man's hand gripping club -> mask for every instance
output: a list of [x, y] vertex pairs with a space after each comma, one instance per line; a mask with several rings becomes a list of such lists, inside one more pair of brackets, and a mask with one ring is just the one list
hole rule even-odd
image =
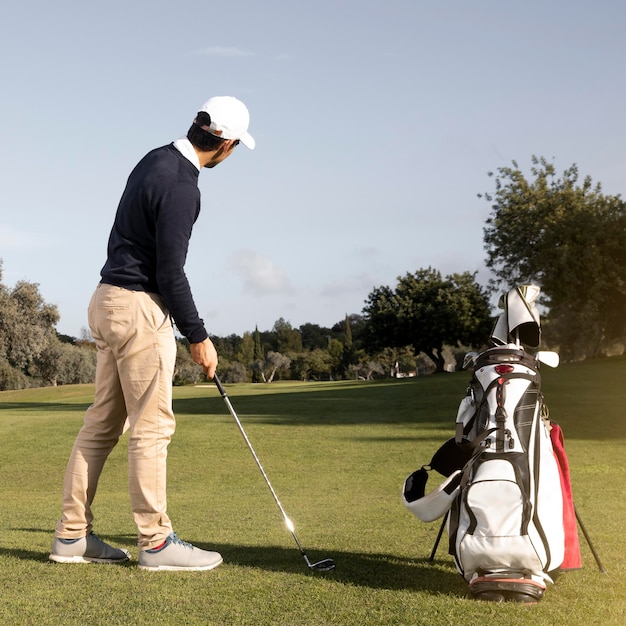
[[190, 344], [190, 348], [192, 359], [196, 364], [200, 365], [208, 378], [213, 379], [218, 363], [218, 358], [216, 350], [210, 338], [206, 338], [203, 342]]

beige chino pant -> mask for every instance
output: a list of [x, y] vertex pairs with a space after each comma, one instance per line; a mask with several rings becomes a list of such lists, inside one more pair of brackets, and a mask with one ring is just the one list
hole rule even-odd
[[96, 381], [94, 402], [85, 413], [83, 425], [76, 438], [66, 470], [63, 489], [63, 514], [57, 525], [56, 537], [77, 539], [92, 531], [93, 514], [91, 508], [100, 475], [106, 460], [120, 438], [127, 418], [129, 427], [128, 456], [128, 479], [131, 508], [138, 531], [139, 549], [149, 549], [163, 542], [172, 531], [172, 524], [166, 512], [166, 470], [167, 448], [175, 429], [175, 419], [172, 408], [172, 380], [175, 364], [176, 346], [170, 317], [159, 295], [133, 291], [100, 283], [89, 304], [89, 326], [97, 347]]

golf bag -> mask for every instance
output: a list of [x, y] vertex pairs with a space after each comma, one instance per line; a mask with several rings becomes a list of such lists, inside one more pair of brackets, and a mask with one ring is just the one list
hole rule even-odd
[[[432, 521], [446, 515], [450, 552], [458, 570], [468, 583], [473, 597], [485, 600], [535, 602], [541, 598], [548, 582], [563, 563], [565, 552], [564, 510], [570, 511], [571, 492], [564, 493], [563, 472], [554, 453], [551, 436], [552, 426], [541, 391], [540, 363], [558, 366], [558, 354], [551, 352], [528, 353], [523, 346], [537, 348], [540, 340], [539, 316], [535, 303], [540, 288], [530, 285], [511, 290], [500, 302], [504, 312], [496, 322], [491, 337], [492, 347], [479, 354], [468, 353], [464, 367], [473, 369], [471, 381], [458, 409], [455, 435], [438, 450], [431, 461], [406, 479], [403, 491], [404, 504], [422, 521]], [[447, 479], [428, 495], [424, 494], [430, 469], [438, 470]]]

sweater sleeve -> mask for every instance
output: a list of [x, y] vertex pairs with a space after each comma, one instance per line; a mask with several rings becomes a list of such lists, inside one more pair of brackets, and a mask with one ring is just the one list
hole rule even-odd
[[155, 239], [156, 247], [156, 274], [159, 291], [180, 332], [192, 343], [198, 343], [207, 338], [208, 334], [198, 313], [184, 269], [193, 226], [199, 214], [200, 208], [200, 192], [195, 185], [179, 182], [171, 187], [169, 191], [161, 200], [156, 217]]

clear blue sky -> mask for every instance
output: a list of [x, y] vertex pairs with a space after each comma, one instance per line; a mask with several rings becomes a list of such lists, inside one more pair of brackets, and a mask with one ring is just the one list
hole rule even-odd
[[443, 273], [478, 271], [479, 281], [486, 285], [482, 231], [490, 206], [476, 194], [494, 189], [488, 173], [515, 160], [527, 171], [532, 154], [553, 159], [559, 173], [574, 163], [611, 195], [626, 192], [626, 36], [626, 4], [621, 0], [528, 0], [520, 3], [497, 0], [235, 0], [202, 3], [185, 0], [110, 0], [98, 3], [37, 0], [6, 5], [0, 25], [1, 98], [0, 103], [0, 249], [6, 286], [22, 279], [37, 283], [46, 301], [57, 305], [62, 316], [57, 330], [77, 337], [86, 325], [86, 308], [105, 259], [106, 243], [119, 197], [131, 168], [149, 150], [183, 136], [200, 105], [212, 95], [235, 95], [248, 104], [257, 150], [240, 147], [226, 163], [201, 173], [202, 211], [192, 236], [187, 271], [199, 310], [210, 333], [220, 335], [270, 329], [280, 316], [296, 327], [307, 322], [329, 326], [351, 313], [359, 313], [373, 287], [396, 284], [396, 277], [429, 265]]

